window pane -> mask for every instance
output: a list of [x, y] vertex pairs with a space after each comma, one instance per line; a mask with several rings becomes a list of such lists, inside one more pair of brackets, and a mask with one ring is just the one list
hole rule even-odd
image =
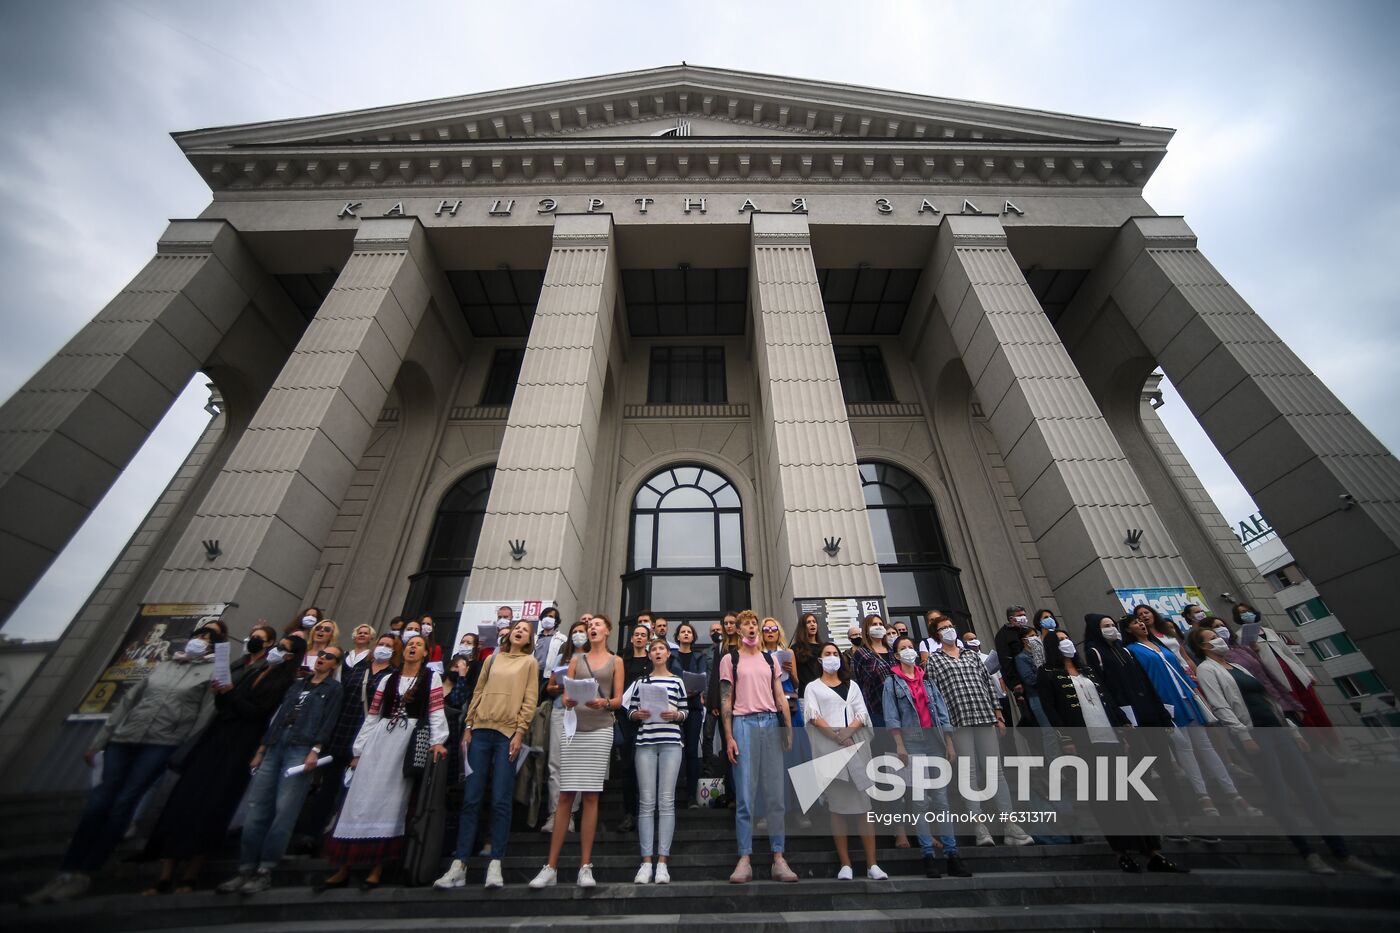
[[651, 509], [656, 507], [661, 495], [650, 485], [645, 485], [638, 492], [634, 500], [634, 508], [639, 509]]
[[663, 512], [658, 515], [657, 548], [657, 567], [682, 567], [699, 568], [715, 566], [715, 517], [713, 512]]
[[725, 567], [738, 570], [744, 570], [742, 554], [742, 542], [740, 516], [736, 513], [724, 513], [719, 516], [720, 528], [720, 554], [719, 565]]
[[634, 521], [633, 569], [645, 569], [651, 567], [651, 557], [653, 537], [654, 515], [638, 515]]
[[721, 613], [719, 578], [714, 576], [671, 576], [659, 575], [652, 578], [651, 595], [651, 608], [658, 613], [702, 612]]
[[679, 486], [668, 493], [663, 497], [659, 506], [662, 510], [687, 509], [704, 509], [709, 510], [713, 508], [711, 496], [700, 489], [693, 486]]
[[899, 562], [897, 553], [895, 549], [893, 532], [890, 526], [889, 510], [873, 508], [867, 511], [874, 543], [877, 563], [884, 564], [894, 564]]
[[732, 485], [727, 485], [714, 492], [714, 501], [717, 506], [723, 508], [739, 508], [741, 504], [738, 494]]

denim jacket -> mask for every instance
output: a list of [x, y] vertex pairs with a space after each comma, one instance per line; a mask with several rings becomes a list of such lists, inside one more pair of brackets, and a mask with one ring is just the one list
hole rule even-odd
[[318, 685], [312, 685], [298, 711], [297, 706], [306, 681], [295, 681], [288, 689], [272, 718], [261, 743], [266, 747], [282, 744], [288, 747], [317, 745], [324, 748], [329, 742], [339, 715], [343, 689], [341, 683], [333, 677], [328, 677]]
[[[908, 685], [897, 672], [892, 671], [884, 681], [883, 702], [886, 728], [905, 730], [904, 740], [909, 743], [912, 737], [906, 733], [928, 731], [923, 729]], [[953, 728], [945, 700], [935, 684], [926, 667], [923, 671], [923, 681], [928, 698], [931, 716], [939, 740]], [[931, 740], [933, 736], [925, 736]]]

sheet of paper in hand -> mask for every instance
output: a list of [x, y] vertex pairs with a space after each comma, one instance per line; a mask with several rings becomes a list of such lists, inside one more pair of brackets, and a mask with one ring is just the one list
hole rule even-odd
[[647, 722], [663, 722], [661, 714], [671, 708], [669, 694], [664, 685], [644, 683], [639, 686], [638, 702], [639, 707], [649, 713]]
[[566, 696], [579, 705], [584, 705], [588, 702], [599, 698], [599, 686], [596, 680], [591, 678], [581, 679], [574, 679], [565, 677], [563, 682]]
[[230, 665], [230, 643], [227, 641], [214, 645], [214, 666], [210, 681], [220, 684], [232, 684]]

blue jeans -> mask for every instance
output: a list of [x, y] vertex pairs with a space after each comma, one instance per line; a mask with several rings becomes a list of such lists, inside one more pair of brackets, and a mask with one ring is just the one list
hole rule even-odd
[[493, 729], [482, 729], [474, 732], [468, 750], [468, 762], [472, 772], [467, 779], [454, 858], [466, 862], [470, 857], [476, 836], [487, 785], [491, 786], [491, 859], [503, 859], [506, 855], [511, 823], [512, 799], [516, 776], [514, 765], [509, 756], [510, 738]]
[[639, 796], [638, 827], [641, 854], [645, 859], [655, 855], [669, 857], [675, 822], [675, 788], [683, 756], [683, 748], [679, 743], [637, 746], [635, 757]]
[[[945, 749], [933, 747], [910, 730], [903, 730], [906, 749], [910, 756], [921, 755], [943, 757]], [[926, 788], [924, 802], [910, 801], [915, 806], [922, 806], [927, 813], [948, 812], [946, 788]], [[942, 844], [944, 856], [957, 856], [956, 837], [952, 834], [951, 825], [945, 821], [938, 821], [938, 841]], [[930, 823], [921, 820], [916, 826], [916, 834], [922, 853], [926, 857], [934, 857], [933, 834], [929, 829]]]
[[783, 766], [782, 731], [778, 714], [765, 712], [733, 716], [733, 731], [738, 750], [738, 760], [734, 767], [736, 791], [736, 832], [739, 856], [751, 856], [755, 801], [761, 789], [765, 801], [771, 852], [783, 854], [785, 846], [784, 826], [785, 808], [784, 791], [787, 779]]
[[141, 799], [163, 774], [177, 746], [147, 744], [111, 743], [104, 748], [101, 781], [90, 794], [71, 841], [61, 863], [61, 871], [92, 873], [101, 868], [123, 838]]
[[284, 854], [294, 830], [314, 772], [306, 772], [290, 777], [283, 775], [288, 768], [304, 764], [310, 750], [310, 745], [276, 745], [267, 749], [248, 791], [248, 810], [241, 837], [239, 866], [241, 871], [250, 872], [255, 869], [270, 870], [276, 867]]

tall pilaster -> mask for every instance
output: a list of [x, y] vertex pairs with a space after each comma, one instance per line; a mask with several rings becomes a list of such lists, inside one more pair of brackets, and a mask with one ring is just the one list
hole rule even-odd
[[[468, 586], [470, 600], [541, 598], [557, 600], [564, 619], [577, 612], [585, 547], [598, 542], [602, 535], [589, 525], [600, 518], [590, 502], [605, 381], [614, 330], [615, 309], [620, 299], [616, 255], [610, 214], [558, 215], [555, 220], [553, 243], [497, 463], [494, 480]], [[514, 560], [509, 541], [525, 542], [526, 555]]]
[[[943, 219], [928, 271], [937, 301], [1002, 454], [1057, 601], [1066, 615], [1114, 608], [1113, 589], [1133, 587], [1176, 586], [1193, 583], [1178, 550], [1008, 248], [1004, 230], [995, 216], [949, 216]], [[1139, 549], [1133, 550], [1126, 541], [1129, 528], [1143, 531]]]
[[0, 408], [0, 552], [0, 623], [5, 620], [78, 529], [245, 308], [276, 286], [255, 263], [232, 227], [222, 220], [173, 220], [158, 243], [156, 255], [125, 288]]
[[[419, 222], [413, 218], [362, 219], [350, 258], [286, 363], [146, 597], [146, 602], [236, 602], [229, 616], [237, 630], [259, 617], [283, 618], [295, 611], [305, 594], [327, 536], [416, 329], [432, 300], [441, 277]], [[205, 558], [204, 540], [219, 540], [223, 554], [212, 561]]]
[[1095, 310], [1114, 304], [1131, 325], [1327, 603], [1391, 687], [1400, 682], [1400, 626], [1393, 620], [1393, 582], [1400, 574], [1400, 463], [1265, 323], [1199, 251], [1194, 233], [1180, 217], [1141, 217], [1128, 222], [1075, 301]]
[[[855, 452], [810, 241], [808, 222], [802, 214], [752, 214], [752, 256], [750, 280], [755, 366], [763, 413], [764, 436], [760, 443], [761, 487], [765, 498], [779, 601], [773, 612], [781, 618], [791, 617], [793, 598], [875, 596], [884, 593], [857, 469]], [[830, 558], [822, 548], [826, 538], [840, 538], [840, 551]]]

